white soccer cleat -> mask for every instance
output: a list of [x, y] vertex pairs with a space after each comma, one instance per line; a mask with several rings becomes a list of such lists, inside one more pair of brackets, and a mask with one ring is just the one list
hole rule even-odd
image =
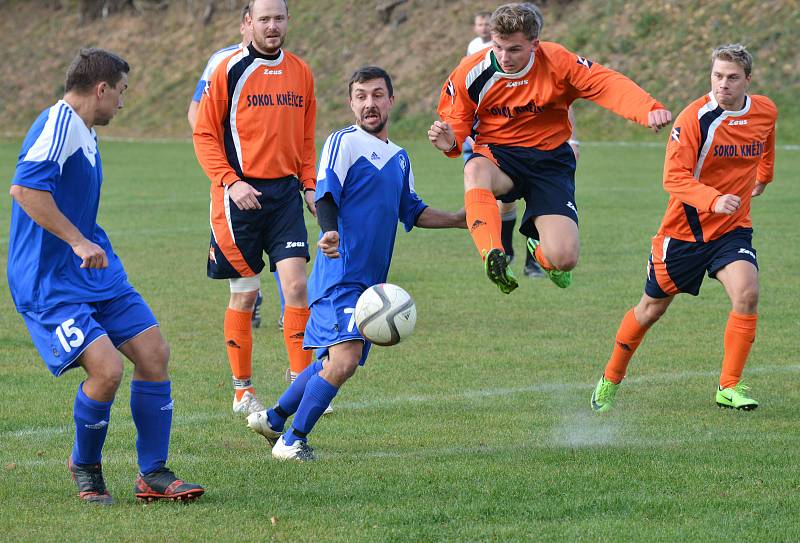
[[241, 399], [237, 401], [234, 395], [232, 407], [233, 412], [248, 415], [257, 412], [266, 410], [264, 406], [252, 392], [248, 391], [243, 394]]
[[247, 418], [247, 425], [250, 429], [266, 438], [270, 446], [274, 446], [281, 436], [281, 432], [275, 431], [270, 425], [266, 410], [251, 413]]
[[323, 415], [328, 415], [333, 413], [332, 403], [331, 402], [326, 408], [323, 413]]
[[279, 460], [293, 460], [301, 462], [313, 461], [315, 458], [312, 448], [305, 442], [298, 439], [290, 446], [286, 445], [283, 436], [280, 436], [272, 449], [272, 456]]

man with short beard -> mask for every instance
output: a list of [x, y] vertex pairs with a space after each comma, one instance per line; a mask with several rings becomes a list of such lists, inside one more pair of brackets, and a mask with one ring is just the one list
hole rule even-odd
[[263, 252], [268, 253], [271, 271], [278, 270], [286, 304], [284, 312], [284, 337], [292, 376], [300, 373], [310, 362], [310, 354], [303, 351], [302, 346], [308, 311], [305, 266], [309, 256], [300, 189], [310, 211], [314, 214], [316, 101], [312, 73], [304, 61], [282, 48], [288, 29], [289, 15], [286, 0], [251, 0], [249, 22], [252, 41], [248, 47], [235, 53], [221, 63], [211, 76], [205, 97], [201, 100], [193, 138], [198, 160], [211, 181], [211, 220], [212, 232], [206, 272], [212, 279], [229, 279], [231, 295], [224, 321], [224, 337], [234, 385], [233, 411], [247, 415], [265, 409], [256, 396], [252, 381], [252, 338], [251, 317], [259, 290], [259, 275], [264, 267]]
[[[318, 170], [316, 201], [320, 228], [319, 249], [309, 281], [311, 317], [307, 326], [304, 345], [306, 349], [316, 349], [318, 359], [296, 378], [272, 409], [250, 415], [247, 420], [250, 427], [263, 435], [273, 444], [272, 454], [276, 459], [313, 460], [313, 451], [307, 444], [307, 436], [340, 388], [366, 360], [370, 346], [355, 327], [354, 309], [359, 296], [371, 285], [386, 282], [399, 220], [408, 232], [415, 226], [426, 228], [466, 228], [464, 212], [450, 213], [428, 207], [414, 192], [414, 178], [406, 151], [388, 140], [389, 114], [394, 103], [393, 87], [389, 76], [382, 68], [367, 66], [356, 71], [349, 82], [349, 100], [357, 123], [329, 136], [323, 149]], [[294, 415], [290, 430], [282, 435], [287, 418]]]

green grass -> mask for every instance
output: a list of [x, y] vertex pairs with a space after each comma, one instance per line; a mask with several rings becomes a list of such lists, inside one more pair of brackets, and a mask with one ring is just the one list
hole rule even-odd
[[[720, 411], [712, 403], [729, 303], [720, 285], [708, 279], [699, 297], [680, 297], [641, 345], [610, 416], [593, 416], [588, 399], [607, 357], [620, 318], [640, 297], [650, 236], [655, 233], [667, 199], [660, 186], [662, 148], [585, 145], [577, 174], [583, 249], [572, 287], [563, 291], [543, 280], [525, 280], [515, 293], [505, 297], [485, 278], [476, 251], [464, 230], [399, 233], [390, 280], [407, 288], [418, 302], [418, 328], [409, 340], [393, 348], [375, 348], [367, 364], [340, 392], [333, 415], [323, 419], [311, 437], [320, 461], [309, 465], [273, 462], [265, 443], [230, 412], [231, 389], [221, 330], [228, 284], [206, 279], [208, 182], [197, 167], [190, 144], [100, 142], [106, 176], [100, 219], [133, 282], [151, 304], [172, 347], [171, 370], [176, 407], [170, 464], [182, 477], [205, 484], [209, 490], [199, 503], [138, 505], [131, 494], [136, 469], [127, 381], [119, 390], [104, 458], [107, 481], [118, 505], [104, 510], [79, 504], [65, 467], [71, 444], [71, 408], [80, 370], [54, 380], [39, 360], [2, 279], [0, 303], [0, 539], [14, 541], [72, 540], [89, 541], [235, 540], [314, 541], [677, 541], [702, 541], [717, 538], [751, 541], [791, 541], [800, 538], [796, 513], [800, 507], [797, 340], [799, 319], [794, 299], [800, 286], [796, 231], [800, 153], [778, 152], [776, 179], [753, 209], [762, 285], [758, 336], [745, 374], [762, 406], [752, 414]], [[285, 361], [272, 280], [267, 278], [263, 326], [255, 332], [254, 382], [267, 403], [282, 393]], [[460, 162], [447, 160], [417, 141], [408, 143], [420, 194], [433, 206], [456, 210], [462, 203]], [[0, 264], [5, 267], [10, 204], [8, 197], [0, 199]], [[17, 142], [0, 144], [0, 171], [9, 180], [19, 147]]]

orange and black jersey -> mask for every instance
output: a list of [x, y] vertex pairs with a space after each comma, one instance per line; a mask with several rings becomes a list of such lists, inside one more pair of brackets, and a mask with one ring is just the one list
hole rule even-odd
[[[667, 210], [659, 230], [659, 234], [686, 241], [711, 241], [738, 227], [748, 228], [752, 226], [750, 214], [751, 195], [755, 182], [768, 183], [772, 180], [774, 167], [775, 128], [778, 113], [775, 104], [767, 97], [758, 95], [746, 96], [743, 108], [738, 111], [723, 110], [710, 93], [691, 103], [675, 120], [667, 146], [663, 178], [663, 184], [670, 197]], [[731, 215], [712, 213], [717, 198], [724, 194], [736, 194], [742, 199], [739, 209]]]
[[250, 45], [247, 49], [238, 51], [220, 63], [211, 77], [205, 95], [201, 100], [193, 138], [196, 154], [203, 169], [216, 186], [228, 185], [241, 178], [270, 179], [294, 176], [300, 179], [306, 188], [314, 188], [316, 176], [315, 167], [315, 141], [316, 103], [313, 78], [310, 68], [298, 57], [282, 49], [274, 60], [261, 54]]
[[664, 107], [628, 78], [619, 73], [569, 51], [560, 45], [552, 42], [541, 42], [524, 69], [514, 74], [504, 73], [498, 66], [491, 48], [466, 57], [452, 73], [442, 89], [438, 109], [439, 117], [450, 125], [456, 136], [456, 148], [446, 154], [454, 158], [461, 153], [461, 145], [467, 136], [473, 135], [477, 144], [494, 144], [533, 147], [542, 150], [553, 150], [570, 138], [572, 129], [568, 116], [570, 103], [579, 98], [587, 99], [628, 119], [647, 126], [649, 112]]

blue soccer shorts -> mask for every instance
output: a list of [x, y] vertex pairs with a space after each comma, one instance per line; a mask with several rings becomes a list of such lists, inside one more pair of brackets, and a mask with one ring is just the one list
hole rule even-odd
[[348, 288], [336, 287], [330, 295], [317, 300], [310, 307], [310, 316], [305, 330], [303, 348], [307, 350], [316, 348], [316, 357], [321, 360], [326, 357], [330, 346], [348, 341], [357, 340], [364, 343], [362, 354], [359, 364], [363, 366], [370, 350], [371, 344], [362, 337], [355, 324], [355, 309], [356, 303], [364, 288]]
[[492, 144], [486, 145], [475, 145], [470, 160], [478, 156], [482, 156], [490, 160], [513, 181], [514, 186], [511, 191], [497, 198], [502, 201], [508, 203], [524, 198], [526, 207], [519, 230], [526, 237], [541, 239], [533, 221], [535, 217], [545, 215], [560, 215], [568, 217], [578, 224], [577, 205], [575, 199], [575, 182], [576, 160], [571, 146], [566, 142], [556, 148], [548, 151], [535, 148]]
[[697, 297], [706, 272], [713, 280], [719, 270], [735, 261], [746, 261], [751, 263], [758, 269], [756, 252], [752, 245], [752, 228], [738, 228], [714, 240], [707, 242], [693, 242], [678, 240], [661, 235], [654, 236], [652, 242], [652, 251], [648, 261], [645, 293], [652, 298], [663, 298], [682, 293], [687, 293]]
[[51, 373], [57, 376], [79, 365], [78, 358], [91, 344], [102, 336], [108, 336], [113, 344], [117, 348], [147, 330], [159, 325], [151, 310], [139, 293], [132, 289], [110, 300], [76, 304], [62, 304], [37, 313], [27, 312], [22, 315], [34, 344]]
[[211, 190], [211, 225], [212, 229], [207, 269], [207, 276], [216, 279], [228, 279], [253, 276], [259, 274], [265, 266], [263, 258], [264, 251], [269, 255], [270, 271], [275, 272], [275, 263], [287, 258], [298, 257], [310, 260], [306, 228], [303, 211], [303, 199], [299, 191], [300, 183], [294, 176], [276, 179], [266, 180], [249, 179], [245, 181], [262, 194], [257, 197], [262, 209], [254, 210], [240, 210], [228, 196], [227, 190]]

